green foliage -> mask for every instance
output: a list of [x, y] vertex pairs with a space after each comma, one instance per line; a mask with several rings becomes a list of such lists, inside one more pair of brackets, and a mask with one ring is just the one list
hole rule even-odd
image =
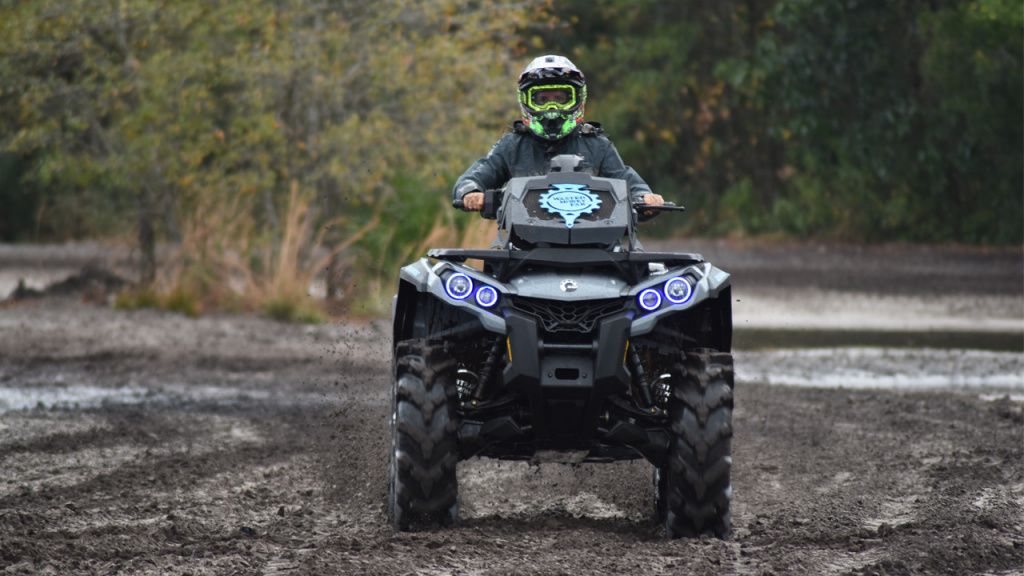
[[177, 312], [190, 317], [195, 317], [199, 315], [201, 308], [200, 297], [202, 296], [192, 291], [178, 287], [162, 298], [160, 302], [160, 307], [172, 311]]
[[570, 53], [587, 74], [592, 96], [587, 116], [604, 122], [625, 158], [664, 194], [691, 207], [690, 228], [703, 231], [838, 236], [853, 239], [1019, 243], [1024, 239], [1022, 155], [1024, 18], [1019, 1], [1005, 0], [886, 2], [882, 0], [725, 0], [703, 4], [616, 0], [591, 1], [575, 0], [559, 6], [563, 24], [537, 36], [538, 46]]
[[263, 310], [267, 316], [277, 321], [293, 323], [314, 324], [322, 324], [325, 320], [324, 316], [315, 303], [289, 298], [274, 298], [264, 303]]
[[[155, 258], [157, 242], [172, 247], [155, 274], [161, 298], [180, 291], [183, 311], [223, 306], [282, 311], [301, 304], [311, 277], [328, 267], [348, 300], [367, 303], [390, 291], [396, 267], [430, 245], [458, 244], [486, 234], [471, 216], [453, 213], [446, 200], [451, 181], [501, 134], [516, 113], [512, 81], [530, 56], [548, 51], [569, 54], [586, 73], [590, 86], [588, 118], [603, 121], [623, 156], [663, 194], [692, 208], [686, 226], [702, 232], [995, 243], [1024, 242], [1023, 17], [1018, 0], [725, 0], [703, 3], [615, 0], [507, 3], [499, 0], [255, 1], [60, 0], [0, 1], [0, 239], [136, 235], [143, 260]], [[655, 229], [673, 233], [679, 219], [661, 218]]]
[[[266, 298], [280, 282], [282, 263], [305, 274], [317, 259], [317, 250], [339, 248], [349, 266], [381, 269], [380, 258], [407, 252], [415, 234], [429, 230], [450, 182], [468, 159], [486, 149], [507, 122], [518, 27], [523, 24], [531, 3], [510, 5], [494, 0], [428, 0], [411, 5], [401, 0], [320, 2], [305, 0], [238, 2], [119, 0], [104, 2], [42, 0], [30, 3], [0, 3], [0, 30], [6, 37], [0, 53], [0, 150], [35, 161], [18, 185], [38, 196], [39, 225], [57, 237], [137, 233], [143, 252], [153, 253], [153, 237], [181, 246], [174, 259], [160, 263], [164, 284], [173, 288], [183, 276], [206, 275], [199, 288], [205, 293], [238, 278]], [[288, 229], [292, 186], [300, 190], [301, 225]], [[380, 231], [362, 229], [375, 217], [387, 219]], [[394, 211], [414, 221], [407, 227], [387, 216]], [[375, 274], [394, 274], [395, 261]], [[356, 247], [346, 241], [359, 236]]]
[[125, 290], [117, 294], [114, 301], [114, 307], [119, 309], [130, 310], [136, 310], [146, 308], [160, 308], [162, 305], [162, 298], [152, 288], [142, 288]]
[[1019, 3], [1006, 1], [951, 2], [933, 9], [934, 3], [916, 2], [904, 3], [789, 0], [778, 2], [772, 13], [776, 31], [764, 37], [758, 63], [766, 70], [766, 93], [777, 105], [772, 112], [782, 130], [793, 136], [786, 153], [799, 174], [808, 173], [831, 190], [839, 229], [848, 235], [868, 238], [1009, 243], [1021, 241], [1022, 123], [1021, 11]]
[[151, 288], [144, 286], [125, 290], [117, 294], [113, 304], [117, 309], [134, 310], [149, 308], [165, 309], [191, 317], [199, 316], [201, 309], [200, 294], [182, 287], [178, 287], [166, 294], [160, 294]]
[[0, 204], [3, 208], [0, 212], [0, 241], [9, 242], [18, 240], [32, 231], [24, 223], [32, 221], [35, 212], [38, 208], [33, 195], [19, 185], [28, 163], [16, 155], [0, 152]]

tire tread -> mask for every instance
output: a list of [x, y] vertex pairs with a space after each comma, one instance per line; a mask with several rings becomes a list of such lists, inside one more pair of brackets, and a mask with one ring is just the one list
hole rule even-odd
[[397, 343], [395, 354], [394, 413], [388, 513], [396, 531], [450, 524], [456, 518], [458, 494], [456, 468], [458, 460], [457, 413], [455, 408], [454, 363], [441, 345], [419, 340], [408, 340]]
[[683, 351], [680, 361], [673, 368], [674, 391], [669, 403], [669, 413], [673, 438], [666, 467], [662, 470], [668, 477], [663, 489], [666, 508], [665, 529], [671, 537], [708, 535], [719, 538], [728, 538], [731, 531], [731, 451], [734, 372], [731, 354], [707, 350]]

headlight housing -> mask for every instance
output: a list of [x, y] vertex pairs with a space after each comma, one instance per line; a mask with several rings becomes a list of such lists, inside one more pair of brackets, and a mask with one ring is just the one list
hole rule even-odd
[[641, 308], [649, 312], [656, 310], [661, 306], [662, 300], [661, 292], [654, 288], [648, 288], [639, 293], [637, 300]]
[[653, 287], [642, 290], [637, 296], [637, 305], [646, 312], [653, 312], [665, 305], [676, 305], [685, 304], [693, 297], [695, 280], [686, 275], [678, 275], [667, 280], [658, 287]]
[[693, 289], [688, 280], [683, 277], [674, 277], [665, 282], [663, 289], [665, 297], [671, 304], [682, 304], [688, 301], [691, 297], [693, 293]]
[[500, 294], [497, 288], [474, 279], [465, 273], [450, 268], [440, 274], [446, 295], [452, 299], [474, 304], [480, 308], [490, 311], [500, 302]]
[[445, 292], [452, 298], [458, 300], [464, 300], [473, 292], [473, 281], [469, 276], [463, 273], [454, 273], [445, 280]]
[[485, 309], [493, 307], [498, 302], [498, 293], [496, 289], [487, 285], [482, 285], [476, 290], [475, 300], [478, 305]]

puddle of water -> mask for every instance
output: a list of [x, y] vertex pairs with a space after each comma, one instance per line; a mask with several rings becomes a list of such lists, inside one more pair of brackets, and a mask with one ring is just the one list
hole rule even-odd
[[768, 328], [753, 328], [737, 325], [734, 334], [733, 345], [735, 349], [748, 350], [789, 348], [854, 347], [965, 349], [1016, 352], [1024, 352], [1024, 332], [962, 331], [827, 330]]
[[[741, 328], [794, 330], [801, 329], [819, 332], [850, 331], [884, 331], [924, 333], [979, 332], [1011, 333], [1024, 336], [1024, 300], [1018, 295], [986, 295], [934, 294], [892, 294], [809, 289], [786, 290], [764, 286], [749, 293], [737, 286], [733, 314], [735, 326]], [[1018, 336], [1018, 351], [1022, 339]]]
[[270, 391], [206, 385], [170, 384], [152, 389], [135, 386], [105, 387], [80, 384], [62, 384], [63, 378], [55, 378], [55, 385], [24, 387], [0, 387], [0, 413], [38, 408], [49, 409], [81, 410], [99, 407], [108, 404], [132, 405], [143, 404], [167, 404], [185, 402], [210, 402], [231, 404], [249, 401], [266, 401], [271, 399], [283, 404], [330, 402], [328, 398], [313, 394], [274, 395]]
[[42, 290], [54, 283], [61, 281], [78, 272], [78, 267], [50, 268], [6, 267], [0, 272], [0, 300], [7, 298], [21, 282], [28, 288]]
[[[736, 352], [737, 379], [742, 383], [761, 383], [808, 387], [860, 389], [925, 390], [939, 389], [971, 391], [986, 399], [998, 399], [1008, 395], [1013, 402], [1024, 401], [1024, 353], [970, 350], [913, 349], [901, 348], [812, 348], [806, 349], [742, 350]], [[341, 399], [316, 393], [285, 394], [269, 389], [201, 384], [167, 383], [149, 388], [135, 384], [116, 387], [105, 387], [87, 383], [73, 383], [78, 378], [57, 374], [31, 386], [0, 386], [0, 413], [38, 408], [49, 409], [88, 409], [108, 404], [168, 404], [186, 402], [240, 403], [253, 401], [280, 404], [321, 404]], [[376, 392], [363, 398], [348, 397], [348, 401], [358, 400], [375, 406], [387, 401], [386, 396]]]
[[1005, 398], [1010, 400], [1011, 402], [1024, 403], [1024, 394], [980, 394], [979, 399], [987, 401], [998, 401]]
[[109, 388], [85, 385], [70, 385], [66, 386], [30, 387], [0, 387], [0, 413], [35, 408], [79, 409], [96, 407], [110, 401], [126, 404], [136, 404], [144, 401], [150, 392], [145, 389], [132, 386]]
[[740, 351], [736, 353], [737, 378], [741, 381], [807, 387], [867, 389], [923, 390], [934, 389], [958, 389], [1024, 392], [1024, 354], [1020, 353], [967, 350], [877, 348], [817, 348], [762, 351]]

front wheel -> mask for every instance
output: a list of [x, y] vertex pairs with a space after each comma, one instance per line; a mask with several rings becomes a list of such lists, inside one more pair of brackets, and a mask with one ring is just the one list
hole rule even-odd
[[710, 535], [722, 539], [729, 537], [731, 529], [731, 446], [734, 374], [732, 354], [704, 350], [684, 352], [681, 359], [673, 368], [673, 392], [668, 405], [672, 437], [667, 463], [659, 472], [661, 482], [657, 488], [664, 510], [665, 529], [670, 537]]
[[652, 481], [654, 488], [654, 501], [653, 505], [655, 518], [659, 523], [663, 523], [667, 514], [666, 489], [666, 482], [668, 473], [661, 468], [656, 466], [653, 470], [653, 476]]
[[405, 340], [396, 346], [391, 428], [392, 438], [389, 470], [390, 474], [388, 510], [394, 529], [404, 531], [419, 526], [427, 527], [452, 524], [457, 516], [457, 493], [456, 465], [458, 461], [457, 418], [455, 399], [454, 361], [445, 354], [442, 346], [428, 344], [422, 340]]

